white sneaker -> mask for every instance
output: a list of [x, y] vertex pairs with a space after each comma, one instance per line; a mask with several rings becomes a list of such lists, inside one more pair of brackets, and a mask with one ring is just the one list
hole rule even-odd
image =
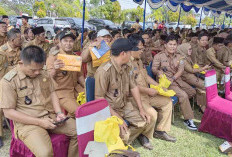
[[184, 120], [184, 125], [186, 125], [188, 129], [196, 131], [197, 129], [197, 128], [194, 123], [193, 120]]

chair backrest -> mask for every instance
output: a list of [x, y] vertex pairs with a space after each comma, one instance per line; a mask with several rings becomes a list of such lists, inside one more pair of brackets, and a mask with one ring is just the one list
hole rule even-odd
[[91, 77], [87, 77], [85, 81], [86, 89], [86, 101], [89, 102], [95, 99], [95, 78]]
[[105, 120], [111, 116], [110, 111], [110, 109], [108, 103], [105, 99], [98, 99], [84, 104], [77, 108], [76, 113], [76, 122], [77, 134], [79, 153], [79, 157], [86, 157], [89, 155], [84, 155], [84, 152], [87, 145], [89, 141], [94, 141], [94, 126], [97, 121], [100, 121]]
[[207, 102], [209, 102], [214, 98], [218, 96], [217, 83], [216, 75], [216, 71], [214, 70], [209, 70], [211, 71], [207, 71], [205, 75], [205, 80], [206, 94]]
[[225, 96], [226, 98], [229, 94], [230, 96], [230, 69], [228, 66], [225, 70]]

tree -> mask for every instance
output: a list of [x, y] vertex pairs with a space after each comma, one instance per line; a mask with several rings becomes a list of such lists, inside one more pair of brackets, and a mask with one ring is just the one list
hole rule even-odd
[[202, 23], [208, 26], [211, 26], [214, 22], [213, 18], [212, 18], [208, 16], [206, 16], [202, 21]]
[[46, 9], [45, 4], [42, 0], [41, 2], [38, 1], [37, 0], [33, 6], [33, 11], [36, 12], [36, 15], [41, 18], [46, 16]]
[[192, 27], [196, 26], [197, 22], [196, 18], [194, 18], [196, 17], [191, 14], [188, 15], [183, 17], [183, 21], [185, 25], [186, 24], [193, 26]]
[[4, 8], [0, 7], [0, 15], [6, 15], [6, 12]]
[[44, 10], [40, 9], [39, 9], [36, 14], [39, 18], [42, 18], [46, 16], [46, 12]]

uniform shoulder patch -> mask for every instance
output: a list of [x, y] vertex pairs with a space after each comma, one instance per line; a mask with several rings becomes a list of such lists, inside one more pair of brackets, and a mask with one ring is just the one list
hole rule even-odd
[[18, 71], [13, 70], [9, 72], [4, 76], [4, 78], [5, 80], [10, 81], [16, 76], [17, 72]]
[[106, 63], [108, 64], [104, 65], [103, 69], [106, 71], [110, 70], [108, 69], [113, 65], [110, 63]]
[[59, 53], [59, 50], [56, 50], [50, 53], [55, 56], [56, 55]]
[[6, 51], [8, 48], [8, 46], [6, 44], [2, 46], [1, 49], [2, 51]]

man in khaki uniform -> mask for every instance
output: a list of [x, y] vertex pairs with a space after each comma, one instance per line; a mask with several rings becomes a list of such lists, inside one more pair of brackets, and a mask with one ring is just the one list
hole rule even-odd
[[44, 26], [39, 26], [41, 27], [37, 27], [32, 30], [33, 34], [35, 35], [35, 39], [31, 41], [26, 44], [26, 47], [32, 45], [38, 46], [42, 48], [48, 56], [48, 54], [51, 48], [51, 46], [47, 40], [46, 42], [45, 35], [45, 31], [43, 27]]
[[148, 33], [143, 33], [142, 35], [142, 39], [143, 38], [145, 42], [144, 43], [144, 53], [141, 54], [141, 59], [144, 65], [146, 66], [150, 64], [150, 61], [151, 63], [153, 59], [152, 54], [153, 48], [152, 44], [151, 39]]
[[157, 53], [162, 52], [160, 51], [164, 51], [165, 48], [164, 47], [165, 41], [167, 37], [166, 35], [160, 35], [160, 39], [159, 39], [155, 42], [153, 44], [153, 50]]
[[5, 22], [0, 21], [0, 46], [4, 45], [7, 41], [7, 26]]
[[192, 33], [194, 32], [190, 33], [190, 35], [189, 35], [191, 39], [190, 38], [190, 43], [192, 47], [192, 49], [195, 48], [197, 48], [198, 44], [197, 39], [198, 41], [198, 37], [197, 33]]
[[[82, 34], [80, 33], [78, 37], [76, 39], [74, 45], [73, 52], [79, 52], [83, 50], [83, 49], [81, 46], [81, 38]], [[85, 46], [88, 41], [88, 29], [86, 28], [84, 29], [83, 40], [83, 47]]]
[[221, 83], [222, 75], [222, 73], [223, 75], [226, 67], [226, 66], [221, 63], [216, 57], [217, 52], [225, 45], [223, 43], [224, 39], [220, 37], [214, 37], [213, 42], [213, 44], [211, 48], [210, 48], [206, 51], [208, 62], [208, 63], [212, 64], [212, 67], [216, 70], [217, 78], [218, 82]]
[[2, 21], [6, 23], [7, 25], [7, 31], [8, 31], [13, 28], [14, 28], [14, 27], [10, 25], [9, 17], [6, 15], [2, 15]]
[[195, 63], [193, 64], [197, 64], [201, 67], [204, 67], [207, 63], [207, 59], [206, 52], [208, 44], [208, 35], [206, 34], [202, 33], [198, 35], [198, 45], [197, 47], [193, 47], [193, 52], [191, 56], [192, 60]]
[[169, 89], [176, 91], [176, 95], [179, 99], [180, 106], [184, 117], [184, 123], [187, 127], [188, 129], [193, 130], [197, 130], [197, 128], [194, 124], [193, 120], [191, 119], [194, 119], [194, 115], [190, 105], [189, 98], [192, 98], [196, 93], [196, 91], [187, 83], [182, 80], [181, 77], [184, 71], [184, 67], [185, 63], [184, 62], [184, 58], [180, 55], [176, 53], [177, 49], [177, 40], [175, 36], [171, 35], [167, 37], [165, 47], [165, 51], [160, 53], [155, 56], [153, 62], [152, 66], [152, 70], [154, 74], [160, 77], [164, 73], [171, 82]]
[[224, 46], [216, 53], [216, 57], [224, 66], [231, 67], [232, 63], [232, 35], [228, 35], [227, 39], [226, 37], [224, 44], [225, 42], [225, 46]]
[[[143, 53], [143, 44], [144, 40], [138, 35], [134, 34], [129, 37], [130, 44], [131, 42], [134, 46], [134, 51], [131, 52], [132, 58], [131, 56], [132, 69], [134, 74], [134, 78], [137, 85], [141, 94], [141, 99], [143, 103], [144, 110], [153, 118], [156, 124], [155, 132], [154, 133], [154, 137], [157, 138], [168, 141], [174, 142], [177, 140], [173, 137], [168, 135], [167, 132], [170, 131], [171, 125], [172, 105], [172, 101], [170, 97], [167, 97], [159, 95], [155, 89], [153, 89], [149, 88], [149, 84], [157, 85], [159, 84], [148, 75], [146, 70], [143, 66], [143, 64], [140, 58], [140, 54]], [[132, 100], [133, 103], [136, 104], [133, 99]]]
[[[92, 50], [94, 47], [99, 48], [100, 48], [102, 40], [103, 41], [105, 41], [109, 47], [109, 44], [111, 40], [111, 35], [108, 30], [104, 29], [102, 29], [97, 33], [97, 37], [96, 41], [93, 40], [95, 40], [92, 36], [92, 41], [88, 46], [84, 48], [82, 54], [81, 52], [82, 61], [86, 63], [87, 63], [87, 76], [89, 77], [93, 77], [97, 69], [101, 64], [102, 63], [106, 62], [110, 60], [110, 51], [106, 52], [104, 55], [99, 58], [96, 58], [95, 55]], [[93, 35], [92, 33], [91, 36]], [[95, 35], [96, 37], [96, 34]]]
[[[8, 33], [8, 42], [2, 46], [0, 48], [0, 79], [8, 72], [14, 68], [18, 63], [20, 59], [19, 55], [20, 55], [21, 46], [22, 42], [21, 37], [21, 33], [19, 29], [12, 28]], [[1, 109], [0, 110], [0, 148], [2, 145], [2, 141], [1, 137], [3, 136], [2, 121], [2, 117], [3, 117]]]
[[[123, 140], [126, 144], [130, 144], [133, 141], [139, 136], [139, 140], [144, 147], [148, 149], [153, 149], [153, 147], [149, 141], [149, 137], [151, 139], [153, 135], [155, 124], [154, 118], [150, 118], [149, 114], [145, 112], [144, 108], [141, 101], [139, 90], [134, 81], [133, 71], [131, 69], [127, 64], [130, 59], [130, 51], [134, 48], [127, 39], [120, 38], [113, 43], [111, 49], [112, 55], [111, 60], [107, 62], [102, 64], [98, 69], [95, 74], [95, 99], [104, 98], [108, 101], [110, 107], [111, 115], [116, 116], [123, 120], [124, 122], [120, 127], [121, 132], [120, 133]], [[135, 100], [136, 104], [132, 104], [128, 99], [129, 94], [131, 93]]]
[[72, 119], [67, 120], [66, 122], [59, 126], [54, 125], [55, 121], [60, 121], [65, 119], [65, 115], [61, 111], [57, 96], [53, 89], [52, 84], [50, 79], [46, 73], [46, 71], [42, 71], [45, 61], [46, 56], [43, 50], [36, 46], [29, 46], [22, 51], [20, 56], [21, 58], [19, 65], [4, 76], [0, 83], [0, 108], [2, 108], [5, 116], [10, 119], [13, 120], [15, 137], [23, 141], [26, 146], [30, 149], [35, 156], [40, 157], [53, 157], [53, 151], [51, 142], [50, 137], [48, 133], [64, 134], [70, 137], [70, 141], [68, 155], [69, 157], [73, 157], [77, 156], [78, 152], [77, 139], [75, 121]]
[[29, 17], [29, 16], [25, 14], [26, 15], [22, 15], [22, 17], [18, 17], [22, 19], [21, 33], [22, 34], [24, 34], [25, 29], [32, 27], [28, 24], [28, 19], [32, 17]]
[[141, 29], [141, 25], [139, 23], [139, 19], [136, 19], [136, 23], [135, 23], [130, 27], [135, 29], [135, 33], [136, 33]]
[[65, 66], [64, 65], [63, 61], [57, 59], [57, 55], [60, 54], [66, 54], [73, 55], [73, 46], [76, 36], [72, 33], [69, 31], [62, 31], [60, 35], [60, 41], [59, 46], [60, 44], [60, 49], [56, 51], [53, 51], [49, 56], [46, 63], [47, 63], [47, 68], [50, 74], [50, 75], [53, 79], [54, 88], [57, 95], [59, 99], [60, 104], [70, 115], [73, 119], [75, 116], [75, 112], [77, 108], [79, 105], [76, 101], [78, 94], [83, 91], [84, 85], [84, 78], [81, 72], [71, 71], [64, 71], [59, 69]]

